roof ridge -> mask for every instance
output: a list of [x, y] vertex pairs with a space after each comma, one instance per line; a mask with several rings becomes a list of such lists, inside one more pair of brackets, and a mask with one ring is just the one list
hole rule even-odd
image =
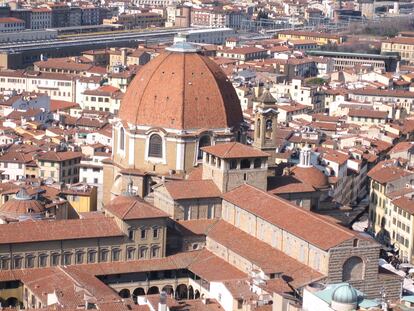
[[346, 233], [352, 236], [356, 235], [349, 231], [351, 230], [347, 230], [339, 225], [337, 225], [333, 223], [314, 213], [305, 210], [288, 201], [277, 196], [272, 195], [269, 193], [246, 183], [242, 185], [234, 189], [236, 189], [241, 187], [245, 185], [246, 185], [262, 193], [271, 198], [288, 204], [293, 208], [294, 208], [303, 214], [310, 215], [312, 218], [320, 220], [326, 224], [334, 228], [337, 228], [345, 233]]
[[229, 149], [228, 149], [224, 155], [227, 156], [234, 147], [235, 147], [236, 143], [237, 142], [233, 142], [230, 144], [232, 144]]
[[131, 203], [129, 207], [125, 212], [124, 214], [123, 212], [122, 219], [125, 218], [125, 217], [131, 210], [136, 204], [137, 202], [137, 200], [133, 200], [135, 201]]
[[350, 235], [354, 236], [354, 234], [348, 230], [327, 220], [320, 216], [312, 212], [308, 211], [307, 211], [292, 203], [277, 196], [274, 196], [266, 192], [259, 189], [258, 190], [263, 192], [264, 193], [268, 196], [272, 198], [279, 200], [277, 201], [285, 202], [292, 206], [294, 208], [299, 211], [303, 214], [310, 215], [315, 219], [321, 220], [322, 221], [332, 227], [337, 228], [344, 232], [349, 234]]

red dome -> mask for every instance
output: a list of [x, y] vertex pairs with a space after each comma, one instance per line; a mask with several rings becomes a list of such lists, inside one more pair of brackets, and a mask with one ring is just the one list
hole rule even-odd
[[242, 113], [238, 97], [231, 83], [221, 69], [210, 59], [191, 50], [181, 50], [183, 51], [167, 50], [142, 68], [129, 86], [123, 98], [119, 113], [119, 117], [123, 120], [136, 125], [178, 129], [203, 129], [226, 128], [240, 125], [242, 121]]

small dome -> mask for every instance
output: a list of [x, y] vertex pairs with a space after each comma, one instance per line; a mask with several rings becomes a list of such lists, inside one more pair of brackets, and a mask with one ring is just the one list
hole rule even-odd
[[358, 295], [357, 291], [350, 285], [348, 284], [344, 284], [339, 286], [334, 290], [334, 291], [332, 295], [332, 301], [338, 303], [344, 304], [355, 305], [358, 303]]
[[40, 202], [36, 200], [32, 199], [25, 189], [21, 188], [16, 195], [16, 198], [8, 201], [3, 204], [0, 208], [0, 215], [8, 218], [17, 219], [20, 217], [42, 217], [42, 214], [45, 210], [44, 206]]
[[325, 189], [329, 187], [328, 177], [322, 172], [316, 168], [312, 166], [307, 167], [295, 166], [290, 171], [292, 175], [302, 182], [312, 186], [313, 187], [318, 190], [319, 189]]

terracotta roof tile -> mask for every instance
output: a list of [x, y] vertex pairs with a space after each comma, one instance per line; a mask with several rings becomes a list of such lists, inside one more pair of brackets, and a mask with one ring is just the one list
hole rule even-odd
[[224, 159], [246, 158], [253, 157], [269, 157], [269, 154], [266, 153], [252, 147], [236, 142], [228, 143], [219, 144], [212, 146], [204, 147], [201, 149], [205, 152]]
[[410, 214], [410, 215], [414, 215], [414, 200], [410, 198], [403, 196], [402, 197], [395, 199], [391, 202], [396, 206], [399, 207]]
[[80, 239], [88, 238], [105, 237], [123, 236], [124, 234], [119, 228], [112, 218], [104, 218], [97, 221], [94, 219], [59, 220], [51, 221], [29, 221], [4, 225], [0, 225], [0, 244], [15, 243], [22, 243], [44, 241]]
[[358, 117], [375, 118], [379, 118], [384, 119], [388, 117], [388, 112], [386, 111], [382, 111], [363, 109], [350, 109], [348, 115], [352, 117]]
[[233, 252], [253, 263], [266, 273], [282, 273], [284, 278], [291, 278], [290, 284], [296, 287], [300, 287], [323, 277], [323, 275], [287, 255], [281, 251], [274, 248], [266, 243], [259, 240], [230, 224], [221, 220], [209, 231], [208, 238], [213, 240], [227, 248]]
[[168, 217], [168, 215], [155, 207], [144, 201], [138, 197], [132, 196], [128, 196], [120, 195], [109, 202], [104, 208], [111, 213], [117, 217], [124, 220], [140, 219], [159, 218], [164, 218]]
[[74, 159], [83, 157], [81, 152], [76, 152], [70, 151], [58, 152], [50, 151], [40, 155], [38, 159], [42, 161], [50, 161], [59, 162]]
[[219, 198], [222, 194], [213, 181], [209, 180], [183, 180], [181, 181], [170, 181], [165, 183], [165, 187], [170, 195], [175, 200], [187, 199], [210, 198]]
[[355, 235], [352, 231], [334, 224], [311, 212], [303, 209], [285, 200], [262, 191], [247, 184], [239, 187], [223, 195], [223, 199], [264, 219], [286, 231], [322, 249], [327, 250], [355, 237]]
[[129, 86], [121, 104], [119, 115], [121, 119], [134, 124], [180, 129], [219, 128], [225, 128], [237, 126], [242, 122], [242, 113], [238, 97], [231, 83], [217, 65], [210, 59], [195, 53], [164, 52], [141, 69]]

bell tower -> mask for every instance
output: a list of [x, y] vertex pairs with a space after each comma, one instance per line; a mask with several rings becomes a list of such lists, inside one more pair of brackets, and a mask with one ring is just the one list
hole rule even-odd
[[256, 107], [255, 114], [255, 118], [254, 139], [253, 146], [258, 149], [267, 153], [270, 155], [269, 162], [269, 167], [274, 166], [275, 162], [276, 144], [277, 114], [278, 115], [276, 103], [277, 103], [276, 99], [271, 95], [268, 87], [263, 93], [259, 99], [259, 103]]

